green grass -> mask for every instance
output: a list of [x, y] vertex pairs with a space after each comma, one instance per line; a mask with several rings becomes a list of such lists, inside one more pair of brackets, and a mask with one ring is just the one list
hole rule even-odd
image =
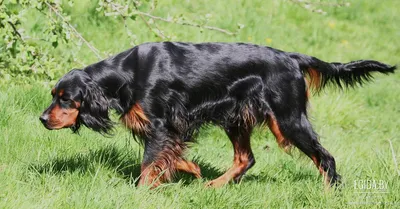
[[[321, 142], [334, 156], [344, 183], [339, 190], [325, 190], [318, 172], [309, 159], [297, 151], [291, 157], [279, 149], [274, 138], [268, 130], [259, 128], [253, 133], [252, 144], [257, 162], [240, 184], [231, 184], [219, 189], [204, 188], [204, 183], [223, 173], [232, 163], [232, 149], [229, 141], [222, 131], [212, 126], [202, 129], [197, 141], [187, 153], [187, 158], [196, 161], [202, 169], [204, 179], [198, 180], [186, 174], [180, 174], [174, 181], [154, 190], [136, 187], [135, 182], [139, 174], [143, 150], [122, 127], [118, 128], [114, 137], [106, 138], [85, 128], [77, 135], [68, 130], [48, 131], [40, 124], [38, 117], [51, 100], [50, 89], [47, 85], [36, 84], [17, 86], [12, 84], [0, 86], [0, 208], [358, 208], [363, 207], [400, 208], [400, 185], [388, 140], [392, 141], [398, 162], [400, 159], [400, 73], [388, 76], [377, 75], [374, 82], [357, 89], [341, 91], [329, 89], [312, 98], [310, 109], [311, 119], [315, 129], [321, 135]], [[161, 27], [168, 33], [175, 34], [176, 40], [199, 42], [205, 41], [248, 42], [266, 45], [267, 38], [273, 40], [268, 45], [288, 51], [295, 51], [315, 56], [327, 61], [348, 61], [358, 59], [374, 59], [397, 65], [400, 60], [400, 0], [351, 1], [351, 7], [339, 8], [323, 8], [329, 13], [324, 16], [309, 12], [287, 1], [267, 1], [263, 0], [241, 1], [209, 1], [202, 3], [190, 1], [166, 0], [160, 2], [155, 14], [163, 16], [182, 13], [190, 17], [210, 13], [214, 16], [210, 24], [234, 30], [237, 22], [247, 25], [237, 37], [231, 37], [215, 32], [161, 23]], [[70, 9], [73, 23], [83, 35], [102, 51], [116, 53], [130, 47], [121, 25], [113, 25], [108, 19], [93, 19], [88, 11], [91, 2], [83, 2]], [[387, 194], [358, 193], [354, 186], [354, 180], [382, 180], [387, 182]], [[158, 41], [141, 23], [131, 25], [140, 42]], [[88, 64], [96, 61], [96, 57], [83, 46], [79, 54], [82, 62]], [[40, 16], [36, 16], [25, 23], [33, 28], [31, 34], [39, 33]], [[82, 67], [77, 62], [59, 60], [65, 72], [74, 67]], [[62, 48], [53, 52], [67, 58], [74, 48]]]

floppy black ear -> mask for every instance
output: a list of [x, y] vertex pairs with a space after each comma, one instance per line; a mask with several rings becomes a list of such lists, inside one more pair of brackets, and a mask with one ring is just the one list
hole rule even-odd
[[95, 131], [99, 132], [103, 134], [110, 134], [110, 132], [113, 128], [113, 123], [109, 117], [109, 103], [105, 97], [102, 90], [98, 86], [95, 82], [90, 82], [86, 85], [86, 89], [83, 93], [83, 98], [81, 104], [78, 118], [79, 122], [77, 126], [76, 125], [76, 130], [72, 129], [75, 133], [79, 127], [80, 123], [81, 123]]

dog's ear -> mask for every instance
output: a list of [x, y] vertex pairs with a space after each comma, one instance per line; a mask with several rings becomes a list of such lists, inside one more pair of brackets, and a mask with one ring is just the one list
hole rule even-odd
[[82, 92], [82, 100], [81, 104], [78, 118], [79, 122], [76, 126], [75, 130], [73, 129], [74, 133], [78, 130], [81, 123], [95, 131], [108, 135], [112, 131], [113, 127], [113, 123], [109, 117], [109, 103], [103, 93], [103, 92], [97, 84], [92, 81], [89, 81], [86, 86], [85, 92]]

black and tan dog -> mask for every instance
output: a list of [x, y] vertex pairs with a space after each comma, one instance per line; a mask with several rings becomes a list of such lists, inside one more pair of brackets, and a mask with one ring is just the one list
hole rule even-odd
[[196, 164], [183, 158], [186, 142], [191, 140], [201, 125], [208, 123], [217, 125], [224, 129], [232, 143], [234, 151], [234, 159], [232, 167], [224, 174], [218, 178], [209, 182], [209, 186], [217, 187], [226, 184], [232, 180], [237, 182], [255, 162], [250, 143], [250, 137], [254, 127], [261, 124], [267, 124], [281, 147], [286, 148], [292, 144], [311, 158], [327, 182], [334, 185], [341, 178], [337, 172], [334, 158], [322, 146], [307, 117], [307, 103], [310, 87], [319, 90], [328, 84], [335, 84], [341, 87], [360, 84], [371, 79], [371, 72], [393, 73], [396, 68], [376, 61], [366, 60], [355, 61], [348, 63], [326, 63], [316, 58], [296, 53], [289, 53], [268, 47], [239, 43], [182, 43], [164, 42], [142, 44], [112, 57], [89, 66], [81, 70], [72, 70], [61, 78], [52, 91], [53, 101], [40, 118], [46, 128], [51, 129], [71, 128], [75, 133], [82, 124], [98, 132], [109, 134], [114, 124], [109, 117], [109, 110], [114, 109], [120, 116], [120, 121], [144, 142], [144, 156], [142, 164], [142, 173], [139, 185], [151, 185], [155, 187], [171, 179], [175, 171], [185, 171], [200, 177], [200, 169]]

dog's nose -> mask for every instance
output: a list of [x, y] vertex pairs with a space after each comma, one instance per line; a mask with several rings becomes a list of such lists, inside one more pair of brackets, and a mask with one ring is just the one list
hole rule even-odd
[[42, 123], [45, 124], [47, 123], [48, 119], [48, 115], [46, 114], [43, 115], [39, 117], [41, 118], [39, 118]]

